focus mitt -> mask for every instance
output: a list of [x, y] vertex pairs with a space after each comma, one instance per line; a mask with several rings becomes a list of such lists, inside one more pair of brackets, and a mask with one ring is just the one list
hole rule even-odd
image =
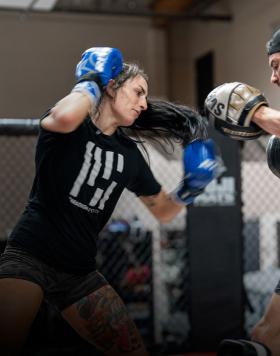
[[209, 93], [205, 101], [205, 113], [208, 119], [213, 122], [214, 127], [223, 134], [237, 140], [248, 140], [255, 139], [261, 136], [265, 132], [255, 124], [250, 121], [255, 111], [262, 105], [268, 106], [268, 103], [266, 99], [259, 90], [248, 85], [238, 82], [232, 82], [223, 84], [217, 87]]

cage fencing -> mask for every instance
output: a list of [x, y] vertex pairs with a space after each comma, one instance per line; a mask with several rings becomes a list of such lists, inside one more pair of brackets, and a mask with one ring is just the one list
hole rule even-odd
[[242, 163], [241, 167], [242, 183], [242, 196], [243, 206], [242, 211], [243, 215], [244, 241], [244, 285], [247, 297], [247, 306], [245, 310], [245, 327], [249, 334], [253, 326], [262, 316], [274, 290], [280, 278], [280, 262], [279, 258], [280, 244], [280, 180], [269, 170], [266, 159], [266, 148], [269, 137], [264, 136], [255, 141], [250, 141], [245, 143], [242, 153]]

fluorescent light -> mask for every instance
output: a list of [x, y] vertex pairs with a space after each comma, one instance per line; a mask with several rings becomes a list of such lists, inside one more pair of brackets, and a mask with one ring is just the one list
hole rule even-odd
[[0, 8], [16, 9], [25, 10], [46, 11], [51, 11], [53, 8], [57, 0], [36, 0], [38, 1], [30, 0], [0, 0]]
[[19, 9], [26, 9], [31, 5], [32, 1], [33, 0], [0, 0], [0, 7], [12, 8]]
[[32, 7], [32, 10], [43, 11], [51, 11], [54, 7], [57, 0], [37, 0]]

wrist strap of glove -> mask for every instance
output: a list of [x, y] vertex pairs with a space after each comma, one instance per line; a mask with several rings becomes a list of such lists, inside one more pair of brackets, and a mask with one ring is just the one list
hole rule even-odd
[[91, 105], [91, 109], [90, 107], [89, 114], [91, 115], [94, 113], [96, 105], [97, 105], [101, 97], [101, 92], [99, 87], [97, 83], [93, 81], [84, 81], [75, 85], [71, 92], [79, 92], [86, 95], [90, 99]]
[[79, 78], [77, 81], [77, 83], [86, 82], [84, 81], [91, 82], [95, 82], [98, 86], [100, 88], [104, 87], [104, 83], [103, 85], [102, 81], [100, 77], [100, 74], [89, 72], [80, 77]]
[[186, 206], [192, 204], [195, 198], [202, 193], [203, 193], [204, 189], [203, 188], [195, 190], [190, 190], [185, 186], [184, 181], [174, 190], [174, 191], [170, 193], [171, 196], [174, 201], [179, 204], [182, 205]]

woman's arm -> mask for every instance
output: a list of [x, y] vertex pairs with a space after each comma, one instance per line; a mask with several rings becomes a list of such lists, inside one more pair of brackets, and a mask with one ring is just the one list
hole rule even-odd
[[158, 194], [151, 196], [141, 196], [140, 198], [154, 216], [161, 222], [165, 223], [171, 220], [181, 211], [183, 207], [193, 203], [196, 197], [203, 192], [207, 185], [222, 172], [221, 163], [216, 154], [215, 145], [212, 139], [206, 140], [198, 140], [194, 141], [185, 147], [183, 154], [184, 175], [183, 179], [172, 193], [168, 194], [162, 189]]
[[148, 209], [155, 217], [158, 220], [162, 223], [167, 223], [171, 221], [184, 207], [184, 205], [177, 203], [170, 194], [166, 193], [163, 189], [157, 195], [147, 196], [139, 196], [140, 199]]
[[73, 92], [68, 95], [59, 101], [51, 110], [49, 115], [44, 118], [41, 122], [41, 126], [48, 131], [64, 133], [68, 133], [75, 130], [82, 122], [88, 114], [91, 106], [90, 100], [88, 96], [78, 92]]

